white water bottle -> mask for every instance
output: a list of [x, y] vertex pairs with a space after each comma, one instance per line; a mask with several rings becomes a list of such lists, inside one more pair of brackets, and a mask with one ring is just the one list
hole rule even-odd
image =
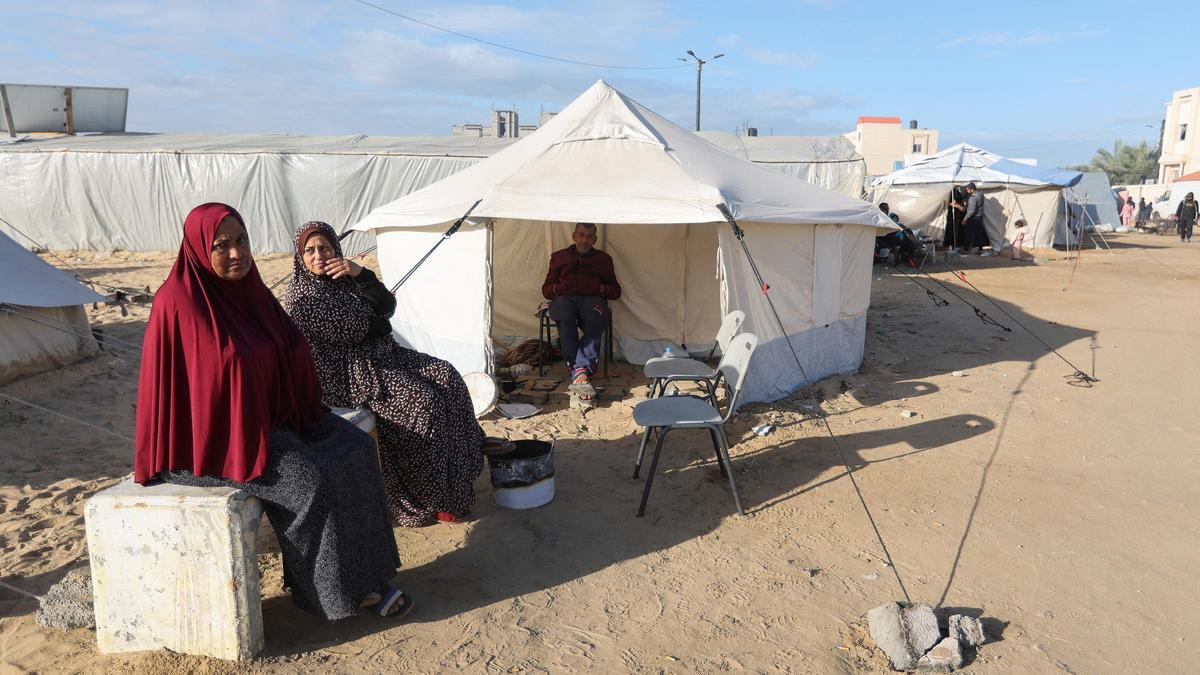
[[671, 345], [667, 345], [664, 351], [663, 356], [665, 358], [674, 358], [673, 350]]

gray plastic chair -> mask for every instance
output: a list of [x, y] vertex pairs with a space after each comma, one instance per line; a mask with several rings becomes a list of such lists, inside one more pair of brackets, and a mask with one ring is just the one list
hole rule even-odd
[[744, 332], [730, 340], [719, 368], [725, 386], [727, 407], [723, 415], [714, 403], [699, 397], [689, 396], [665, 396], [644, 401], [635, 406], [633, 414], [636, 424], [645, 427], [632, 476], [637, 479], [641, 468], [648, 439], [652, 430], [656, 433], [656, 443], [637, 516], [643, 517], [660, 455], [667, 434], [674, 429], [707, 429], [710, 435], [722, 474], [728, 477], [738, 514], [744, 515], [728, 452], [729, 446], [724, 426], [735, 411], [750, 361], [759, 341], [757, 336]]
[[729, 342], [737, 334], [745, 319], [744, 312], [736, 310], [725, 315], [723, 319], [713, 348], [704, 360], [688, 358], [656, 357], [649, 359], [644, 366], [644, 374], [650, 380], [649, 397], [661, 396], [666, 390], [668, 383], [675, 381], [694, 381], [704, 384], [709, 399], [716, 405], [715, 396], [717, 381], [720, 376], [719, 367], [715, 369], [704, 362], [711, 359], [719, 346], [723, 358], [728, 349]]

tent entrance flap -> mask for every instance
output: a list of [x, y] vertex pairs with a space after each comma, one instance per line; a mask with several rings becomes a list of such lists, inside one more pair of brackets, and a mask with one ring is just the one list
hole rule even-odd
[[[613, 315], [615, 343], [622, 358], [635, 364], [662, 353], [665, 344], [686, 345], [689, 349], [710, 347], [720, 324], [720, 287], [717, 275], [717, 227], [716, 223], [663, 225], [597, 223], [605, 239], [602, 249], [612, 257], [618, 281], [622, 287], [621, 299], [609, 303]], [[570, 246], [575, 222], [501, 219], [495, 220], [493, 257], [495, 320], [491, 336], [502, 342], [528, 339], [539, 334], [534, 309], [543, 298], [542, 289], [551, 253]]]

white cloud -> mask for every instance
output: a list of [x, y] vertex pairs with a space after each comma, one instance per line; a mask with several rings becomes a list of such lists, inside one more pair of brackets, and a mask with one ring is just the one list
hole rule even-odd
[[940, 46], [946, 48], [959, 48], [969, 46], [1004, 47], [1037, 46], [1066, 42], [1088, 41], [1103, 36], [1107, 31], [1101, 30], [1050, 31], [1041, 30], [1030, 30], [1021, 34], [1014, 34], [1006, 32], [978, 32], [944, 41]]

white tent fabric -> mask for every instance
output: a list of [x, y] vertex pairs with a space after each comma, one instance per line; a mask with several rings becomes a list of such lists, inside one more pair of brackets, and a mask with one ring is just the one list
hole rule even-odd
[[[326, 220], [340, 232], [379, 206], [453, 174], [513, 144], [513, 139], [446, 137], [323, 137], [277, 134], [126, 133], [84, 136], [36, 135], [16, 143], [0, 145], [0, 215], [41, 244], [57, 249], [102, 250], [173, 250], [178, 247], [183, 219], [189, 209], [208, 200], [232, 203], [246, 218], [255, 252], [289, 252], [295, 225], [310, 219]], [[861, 160], [846, 155], [843, 139], [770, 137], [752, 140], [753, 154], [772, 169], [859, 197], [862, 185]], [[354, 235], [344, 243], [348, 252], [358, 252], [370, 244], [368, 236]], [[18, 237], [0, 221], [0, 231]]]
[[98, 352], [98, 346], [92, 334], [81, 303], [103, 302], [105, 298], [91, 291], [69, 276], [46, 263], [0, 232], [0, 383], [19, 377], [67, 364]]
[[463, 229], [449, 238], [400, 291], [393, 324], [401, 342], [449, 360], [461, 371], [490, 370], [492, 338], [536, 335], [535, 309], [550, 252], [568, 245], [574, 222], [600, 223], [599, 246], [613, 256], [625, 294], [614, 304], [614, 333], [626, 356], [636, 363], [670, 343], [692, 346], [712, 340], [723, 312], [739, 309], [748, 313], [744, 328], [763, 338], [748, 380], [748, 400], [772, 400], [789, 394], [803, 382], [742, 253], [716, 206], [725, 203], [745, 228], [747, 244], [772, 288], [772, 296], [811, 379], [856, 369], [861, 361], [870, 284], [870, 257], [875, 229], [893, 227], [873, 205], [813, 186], [738, 158], [653, 113], [600, 80], [535, 133], [474, 166], [372, 211], [354, 230], [376, 230], [381, 268], [388, 284], [396, 281], [439, 240], [445, 229], [478, 202]]
[[857, 198], [862, 196], [866, 176], [865, 161], [855, 150], [849, 140], [842, 136], [747, 136], [715, 131], [701, 131], [696, 133], [730, 153], [783, 174], [799, 178], [817, 186]]
[[[967, 144], [959, 144], [875, 180], [873, 200], [877, 203], [887, 202], [892, 212], [915, 231], [941, 241], [945, 233], [949, 197], [952, 188], [974, 182], [983, 193], [985, 229], [993, 249], [1000, 250], [1012, 243], [1016, 219], [1025, 219], [1028, 227], [1025, 244], [1026, 248], [1047, 248], [1068, 243], [1070, 236], [1067, 226], [1068, 215], [1060, 186], [1012, 169], [1020, 167], [998, 155]], [[992, 167], [998, 164], [1011, 170], [998, 170]]]
[[[191, 208], [206, 201], [222, 201], [236, 206], [246, 220], [255, 252], [290, 252], [295, 226], [307, 220], [325, 220], [341, 231], [379, 205], [452, 174], [512, 143], [507, 140], [457, 138], [311, 137], [282, 134], [107, 134], [31, 141], [0, 148], [0, 215], [43, 245], [57, 249], [104, 250], [173, 250], [179, 247], [183, 219]], [[347, 240], [348, 252], [356, 252], [369, 245], [366, 236]]]

